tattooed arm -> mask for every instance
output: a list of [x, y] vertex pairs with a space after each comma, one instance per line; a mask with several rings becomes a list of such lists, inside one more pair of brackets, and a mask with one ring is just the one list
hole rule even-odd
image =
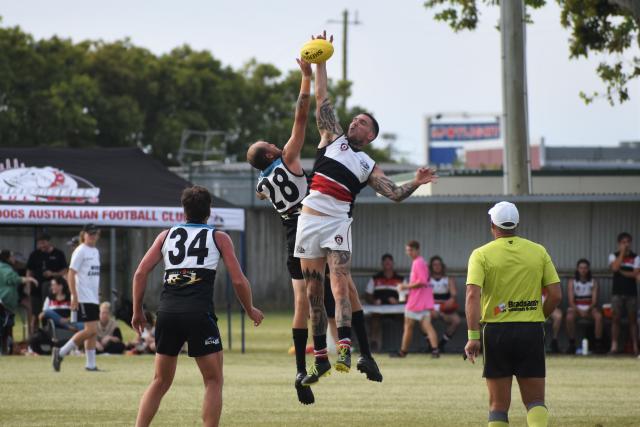
[[296, 106], [294, 123], [290, 139], [284, 146], [282, 156], [285, 163], [294, 173], [301, 174], [302, 170], [300, 163], [300, 156], [305, 137], [305, 133], [310, 106], [310, 84], [312, 71], [310, 64], [301, 59], [296, 59], [302, 71], [302, 78], [300, 92]]
[[[316, 64], [315, 94], [316, 102], [316, 119], [318, 128], [321, 138], [319, 148], [326, 146], [338, 136], [343, 133], [333, 106], [328, 97], [326, 62]], [[315, 37], [326, 39], [326, 34]], [[329, 41], [333, 41], [332, 35]]]
[[431, 182], [436, 183], [438, 177], [433, 169], [425, 168], [419, 168], [416, 172], [414, 179], [404, 184], [399, 186], [386, 176], [382, 170], [377, 166], [375, 166], [369, 178], [368, 183], [376, 192], [385, 197], [396, 202], [401, 202], [414, 192], [420, 186]]

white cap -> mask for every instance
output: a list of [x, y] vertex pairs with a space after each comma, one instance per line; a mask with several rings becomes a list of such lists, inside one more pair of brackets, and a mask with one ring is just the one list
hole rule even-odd
[[493, 206], [488, 212], [491, 218], [492, 223], [501, 228], [509, 230], [516, 228], [519, 222], [519, 211], [513, 203], [502, 201]]

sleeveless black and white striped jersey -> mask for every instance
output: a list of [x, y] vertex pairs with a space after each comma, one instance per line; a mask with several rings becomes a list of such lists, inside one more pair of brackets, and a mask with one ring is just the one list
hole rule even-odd
[[300, 203], [307, 194], [308, 188], [308, 180], [304, 173], [300, 175], [294, 173], [289, 170], [280, 157], [272, 163], [268, 168], [261, 172], [257, 182], [256, 192], [264, 195], [269, 198], [276, 211], [283, 215], [300, 205]]
[[448, 283], [448, 276], [444, 276], [439, 279], [434, 279], [436, 278], [430, 276], [429, 283], [433, 290], [434, 300], [439, 301], [447, 300], [451, 296]]
[[574, 297], [576, 305], [590, 305], [592, 302], [593, 282], [592, 280], [585, 282], [578, 280], [574, 280], [573, 285]]
[[213, 290], [218, 262], [221, 256], [214, 239], [215, 227], [203, 224], [193, 224], [189, 223], [172, 227], [168, 232], [162, 247], [162, 252], [165, 266], [164, 283], [158, 311], [163, 312], [183, 313], [188, 312], [204, 312], [213, 313]]
[[365, 152], [354, 150], [349, 144], [345, 136], [341, 135], [330, 144], [318, 150], [313, 172], [309, 195], [303, 201], [304, 205], [330, 216], [341, 217], [351, 217], [352, 209], [357, 195], [366, 185], [376, 163]]

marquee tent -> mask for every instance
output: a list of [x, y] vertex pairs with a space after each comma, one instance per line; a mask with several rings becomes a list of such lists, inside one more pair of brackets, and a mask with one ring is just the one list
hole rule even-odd
[[[92, 222], [102, 227], [111, 227], [111, 290], [112, 300], [116, 294], [115, 269], [115, 227], [167, 227], [185, 221], [180, 202], [181, 191], [191, 183], [170, 172], [164, 165], [136, 148], [102, 148], [84, 149], [39, 147], [35, 148], [0, 148], [0, 225], [33, 226], [77, 226]], [[241, 262], [244, 268], [244, 241], [245, 215], [244, 210], [214, 196], [211, 216], [209, 222], [218, 229], [241, 232]], [[227, 313], [230, 318], [230, 285], [227, 279]], [[244, 351], [244, 314], [242, 320], [242, 346]]]
[[[183, 220], [179, 199], [181, 191], [190, 183], [170, 172], [160, 163], [137, 148], [92, 149], [44, 148], [0, 148], [0, 223], [22, 225], [81, 225], [92, 221], [103, 226], [156, 227], [170, 226]], [[244, 231], [244, 210], [233, 206], [224, 200], [214, 198], [210, 222], [220, 229], [239, 231]]]

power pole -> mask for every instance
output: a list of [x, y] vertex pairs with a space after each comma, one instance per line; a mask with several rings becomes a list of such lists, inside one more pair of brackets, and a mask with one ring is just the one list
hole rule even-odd
[[524, 195], [530, 193], [530, 175], [527, 102], [527, 86], [525, 56], [525, 8], [523, 0], [500, 1], [501, 12], [500, 24], [502, 47], [503, 116], [505, 145], [503, 166], [504, 172], [504, 193], [512, 195]]
[[[328, 20], [328, 23], [337, 23], [342, 24], [343, 30], [343, 42], [342, 75], [342, 80], [346, 85], [347, 79], [347, 65], [348, 29], [349, 25], [361, 25], [362, 23], [358, 18], [358, 14], [356, 10], [355, 14], [355, 18], [353, 21], [349, 21], [349, 13], [346, 8], [343, 12], [342, 20]], [[346, 104], [347, 98], [345, 93], [342, 102], [342, 107], [346, 112]]]

